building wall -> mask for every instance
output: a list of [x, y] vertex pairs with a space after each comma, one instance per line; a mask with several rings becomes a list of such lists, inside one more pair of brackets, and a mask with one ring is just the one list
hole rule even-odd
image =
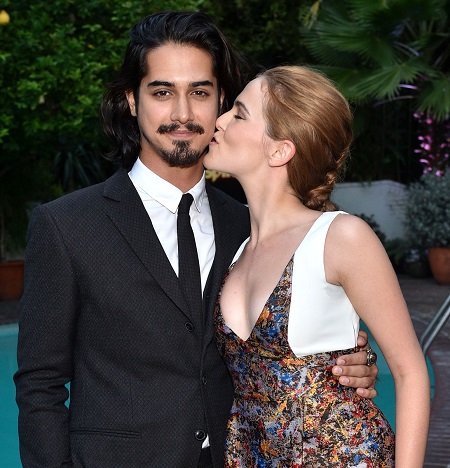
[[362, 183], [352, 182], [336, 184], [335, 188], [332, 195], [332, 201], [342, 210], [356, 215], [363, 214], [367, 216], [372, 216], [388, 239], [401, 238], [405, 238], [404, 215], [406, 195], [406, 186], [400, 183], [389, 180], [382, 180], [369, 183]]

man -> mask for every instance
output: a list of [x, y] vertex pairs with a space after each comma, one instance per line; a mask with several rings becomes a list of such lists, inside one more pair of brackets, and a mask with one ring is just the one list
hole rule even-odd
[[[130, 41], [121, 70], [105, 96], [102, 108], [105, 131], [117, 144], [109, 156], [121, 159], [123, 168], [103, 184], [84, 189], [37, 208], [31, 217], [26, 258], [26, 279], [21, 311], [18, 353], [19, 368], [16, 378], [21, 458], [24, 467], [155, 467], [180, 468], [222, 466], [224, 433], [233, 394], [229, 376], [214, 344], [212, 318], [215, 301], [224, 273], [240, 243], [249, 235], [249, 222], [246, 207], [205, 183], [202, 158], [213, 135], [216, 116], [231, 104], [245, 82], [241, 59], [210, 19], [199, 13], [167, 12], [146, 17], [132, 28]], [[195, 199], [189, 210], [199, 258], [203, 306], [193, 308], [178, 278], [177, 209], [183, 194], [189, 191]], [[372, 386], [378, 370], [361, 365], [341, 368], [352, 386]], [[347, 364], [366, 362], [364, 351], [347, 358]], [[373, 398], [375, 391], [368, 388], [362, 394]], [[65, 404], [70, 383], [70, 410]]]

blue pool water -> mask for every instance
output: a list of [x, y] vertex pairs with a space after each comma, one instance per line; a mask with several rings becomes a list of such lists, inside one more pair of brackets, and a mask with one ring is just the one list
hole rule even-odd
[[[17, 336], [18, 328], [16, 324], [0, 326], [0, 468], [21, 468], [19, 457], [17, 423], [18, 410], [15, 401], [15, 389], [12, 377], [17, 368], [16, 357]], [[369, 336], [373, 349], [378, 353], [379, 379], [376, 386], [378, 395], [375, 401], [395, 429], [395, 394], [394, 383], [388, 367], [379, 349], [371, 336]], [[429, 366], [430, 378], [434, 382], [431, 366]]]
[[376, 384], [377, 396], [374, 401], [381, 410], [390, 423], [393, 429], [395, 430], [395, 388], [394, 381], [387, 364], [378, 346], [370, 333], [364, 323], [361, 323], [361, 329], [366, 331], [369, 336], [369, 341], [373, 350], [377, 353], [378, 358], [377, 363], [379, 369], [378, 380]]
[[12, 377], [17, 368], [16, 357], [17, 335], [18, 329], [17, 325], [4, 325], [0, 327], [0, 466], [3, 468], [21, 468], [19, 457], [17, 423], [18, 410], [15, 401], [15, 388], [12, 379]]

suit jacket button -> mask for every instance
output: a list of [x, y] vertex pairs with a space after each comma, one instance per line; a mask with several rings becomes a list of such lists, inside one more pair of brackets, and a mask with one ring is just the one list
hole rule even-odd
[[192, 332], [194, 331], [194, 325], [190, 322], [189, 321], [185, 323], [185, 327], [187, 331]]
[[207, 384], [207, 380], [206, 376], [203, 376], [202, 379], [202, 384], [205, 385]]
[[200, 441], [202, 441], [206, 438], [206, 434], [205, 431], [201, 430], [199, 430], [195, 432], [195, 438]]

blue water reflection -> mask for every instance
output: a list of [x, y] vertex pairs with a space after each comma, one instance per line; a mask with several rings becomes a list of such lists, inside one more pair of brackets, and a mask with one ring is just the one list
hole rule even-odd
[[19, 456], [17, 422], [18, 411], [15, 401], [15, 389], [12, 378], [17, 368], [16, 353], [18, 325], [4, 325], [0, 327], [0, 466], [4, 468], [21, 468]]

